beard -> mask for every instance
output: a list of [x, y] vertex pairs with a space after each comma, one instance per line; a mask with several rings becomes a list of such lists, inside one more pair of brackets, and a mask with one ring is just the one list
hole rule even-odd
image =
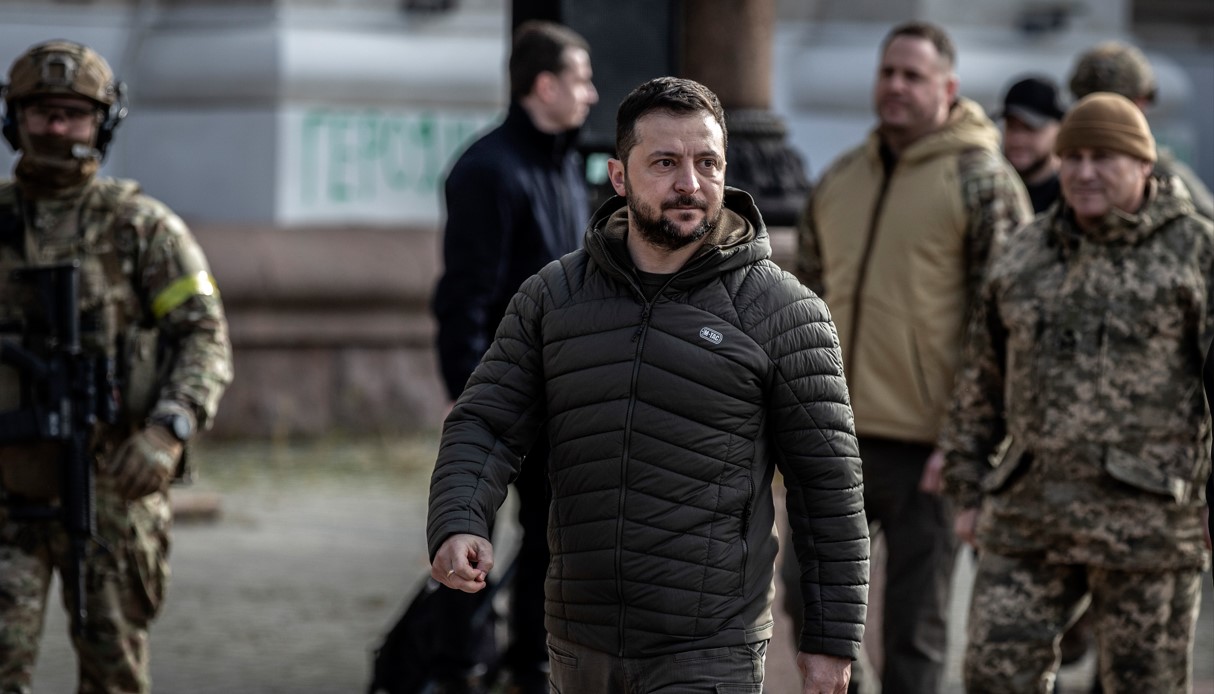
[[[631, 217], [642, 238], [651, 245], [669, 251], [676, 251], [702, 239], [716, 228], [723, 213], [723, 204], [714, 210], [710, 209], [706, 201], [689, 195], [680, 195], [662, 202], [660, 210], [641, 202], [633, 195], [630, 187], [626, 181], [627, 202]], [[701, 222], [688, 232], [681, 232], [675, 224], [662, 213], [666, 210], [676, 208], [692, 208], [705, 211], [705, 215]]]
[[1048, 153], [1033, 161], [1022, 169], [1017, 169], [1017, 172], [1023, 180], [1027, 181], [1034, 178], [1049, 167], [1051, 157]]
[[84, 183], [97, 173], [100, 167], [100, 156], [91, 145], [55, 136], [41, 135], [30, 135], [23, 132], [21, 136], [21, 155], [15, 170], [16, 177], [25, 188], [33, 192], [48, 193], [75, 187]]

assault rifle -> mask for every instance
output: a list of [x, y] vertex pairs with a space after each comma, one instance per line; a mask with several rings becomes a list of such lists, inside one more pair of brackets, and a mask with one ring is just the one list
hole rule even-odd
[[[117, 422], [118, 408], [114, 359], [86, 352], [81, 345], [82, 318], [78, 307], [79, 263], [20, 269], [14, 272], [19, 285], [30, 291], [27, 314], [21, 328], [22, 344], [0, 341], [0, 363], [14, 366], [21, 376], [21, 408], [0, 414], [0, 444], [51, 442], [57, 444], [60, 487], [58, 503], [9, 498], [6, 502], [11, 520], [59, 520], [69, 539], [73, 567], [63, 582], [72, 581], [75, 589], [70, 607], [73, 634], [82, 636], [87, 619], [88, 544], [96, 538], [94, 495], [94, 471], [90, 443], [97, 422]], [[84, 328], [97, 328], [85, 321]]]

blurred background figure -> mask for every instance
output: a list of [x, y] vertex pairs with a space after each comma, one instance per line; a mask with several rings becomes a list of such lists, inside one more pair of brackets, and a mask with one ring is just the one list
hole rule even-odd
[[[89, 46], [57, 39], [32, 46], [14, 61], [4, 88], [3, 135], [19, 156], [13, 180], [0, 181], [0, 496], [0, 692], [30, 692], [53, 577], [57, 574], [71, 617], [81, 692], [150, 693], [149, 626], [162, 607], [169, 576], [170, 482], [183, 473], [186, 445], [197, 431], [209, 428], [233, 371], [226, 319], [206, 258], [182, 220], [159, 201], [141, 193], [137, 182], [97, 176], [102, 160], [127, 110], [124, 89], [105, 60]], [[72, 267], [67, 284], [35, 282]]]
[[[1069, 87], [1074, 99], [1080, 99], [1095, 92], [1112, 92], [1126, 97], [1147, 115], [1159, 97], [1159, 89], [1155, 75], [1149, 61], [1140, 49], [1130, 44], [1119, 41], [1104, 41], [1081, 53], [1074, 65], [1069, 78]], [[1177, 195], [1189, 195], [1197, 212], [1208, 218], [1214, 217], [1214, 197], [1210, 190], [1189, 166], [1176, 158], [1171, 149], [1165, 146], [1157, 146], [1154, 172], [1161, 177], [1174, 176], [1179, 181]], [[1064, 665], [1075, 662], [1094, 647], [1091, 618], [1085, 613], [1065, 634], [1061, 644]], [[1104, 691], [1100, 678], [1096, 677], [1093, 682], [1091, 692], [1097, 694]]]
[[[472, 144], [455, 163], [445, 181], [446, 220], [443, 248], [444, 272], [435, 290], [433, 309], [438, 328], [436, 345], [442, 377], [451, 400], [455, 401], [492, 340], [508, 304], [522, 282], [551, 261], [579, 248], [589, 213], [583, 162], [575, 147], [578, 131], [598, 98], [592, 79], [589, 46], [579, 34], [554, 22], [525, 22], [516, 30], [509, 62], [511, 99], [505, 122]], [[550, 495], [547, 473], [547, 436], [540, 435], [515, 483], [522, 536], [511, 593], [510, 641], [504, 664], [511, 673], [514, 691], [530, 694], [549, 691], [543, 590], [548, 558], [546, 530]], [[483, 664], [477, 661], [476, 641], [468, 633], [477, 597], [445, 588], [440, 593], [448, 605], [450, 631], [441, 635], [446, 646], [448, 677], [444, 692], [479, 691]]]
[[[1047, 76], [1041, 75], [1022, 79], [1011, 85], [1003, 100], [1003, 109], [994, 117], [1003, 120], [1003, 153], [1024, 183], [1036, 214], [1041, 214], [1058, 200], [1062, 192], [1059, 182], [1059, 158], [1054, 151], [1054, 142], [1067, 109], [1062, 104], [1057, 84]], [[1091, 648], [1091, 620], [1084, 615], [1062, 636], [1062, 665], [1071, 665], [1083, 658]], [[1100, 691], [1100, 679], [1095, 677], [1094, 694]]]
[[1056, 201], [1060, 193], [1058, 177], [1059, 160], [1054, 151], [1054, 142], [1065, 110], [1060, 100], [1057, 84], [1050, 78], [1043, 76], [1033, 76], [1018, 80], [1009, 87], [1003, 99], [1002, 109], [995, 115], [995, 120], [1002, 120], [1004, 125], [1002, 147], [1003, 154], [1021, 178], [1029, 195], [1034, 213], [1041, 213]]
[[954, 526], [959, 538], [979, 550], [968, 624], [964, 676], [968, 692], [1046, 692], [1053, 686], [1059, 665], [1058, 640], [1085, 608], [1092, 614], [1099, 679], [1110, 692], [1189, 692], [1192, 687], [1193, 646], [1202, 571], [1209, 567], [1210, 539], [1204, 486], [1209, 475], [1211, 431], [1203, 390], [1203, 362], [1214, 333], [1214, 224], [1196, 212], [1176, 178], [1152, 173], [1157, 148], [1144, 115], [1130, 99], [1100, 91], [1077, 101], [1064, 119], [1057, 139], [1063, 204], [1012, 235], [992, 263], [970, 326], [954, 402], [940, 442], [947, 451], [946, 486], [958, 509]]
[[[884, 534], [887, 553], [881, 639], [884, 655], [882, 692], [940, 692], [946, 649], [948, 612], [955, 548], [946, 501], [939, 493], [943, 456], [934, 443], [947, 406], [967, 311], [973, 305], [991, 248], [1032, 216], [1021, 180], [999, 153], [999, 132], [977, 103], [959, 96], [955, 46], [942, 27], [921, 21], [896, 25], [884, 38], [872, 97], [878, 123], [865, 142], [838, 158], [819, 179], [798, 232], [796, 267], [800, 279], [826, 299], [838, 327], [863, 464], [865, 508], [872, 532]], [[853, 679], [853, 692], [876, 677], [859, 665]]]

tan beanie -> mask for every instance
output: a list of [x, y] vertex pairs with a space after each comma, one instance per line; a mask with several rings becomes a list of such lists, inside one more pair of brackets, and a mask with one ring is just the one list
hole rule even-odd
[[1066, 150], [1076, 148], [1098, 148], [1118, 151], [1149, 162], [1157, 160], [1155, 142], [1146, 119], [1141, 110], [1129, 99], [1118, 94], [1107, 92], [1096, 92], [1085, 97], [1074, 104], [1063, 119], [1055, 143], [1055, 152], [1061, 155]]

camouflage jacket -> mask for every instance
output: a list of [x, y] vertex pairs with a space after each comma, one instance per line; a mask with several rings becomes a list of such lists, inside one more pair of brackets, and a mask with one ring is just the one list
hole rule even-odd
[[1214, 219], [1214, 195], [1191, 168], [1181, 160], [1167, 147], [1159, 147], [1157, 160], [1154, 169], [1157, 176], [1164, 177], [1174, 177], [1180, 180], [1191, 199], [1197, 213], [1210, 219]]
[[1202, 486], [1210, 469], [1210, 426], [1202, 386], [1202, 361], [1214, 335], [1214, 231], [1210, 221], [1195, 214], [1187, 195], [1172, 194], [1176, 179], [1152, 179], [1146, 203], [1136, 215], [1111, 214], [1099, 232], [1081, 232], [1062, 201], [1011, 237], [991, 267], [970, 326], [950, 416], [938, 443], [946, 452], [945, 487], [961, 508], [982, 505], [977, 532], [981, 547], [1005, 554], [1044, 552], [1051, 560], [1124, 568], [1196, 566], [1206, 561], [1199, 511], [1204, 504]]
[[[0, 181], [0, 315], [0, 325], [17, 325], [26, 307], [16, 305], [19, 293], [9, 272], [15, 268], [80, 261], [80, 315], [90, 317], [82, 327], [81, 342], [85, 349], [115, 358], [119, 375], [123, 417], [116, 425], [98, 432], [97, 442], [112, 444], [143, 424], [146, 416], [178, 411], [191, 417], [199, 430], [209, 427], [221, 396], [232, 377], [231, 351], [224, 311], [204, 254], [183, 221], [162, 203], [139, 192], [137, 183], [98, 177], [77, 190], [56, 198], [23, 199], [18, 184]], [[0, 409], [7, 410], [19, 405], [14, 392], [16, 380], [12, 368], [0, 365], [0, 393]], [[20, 339], [20, 335], [4, 335], [4, 339]]]

